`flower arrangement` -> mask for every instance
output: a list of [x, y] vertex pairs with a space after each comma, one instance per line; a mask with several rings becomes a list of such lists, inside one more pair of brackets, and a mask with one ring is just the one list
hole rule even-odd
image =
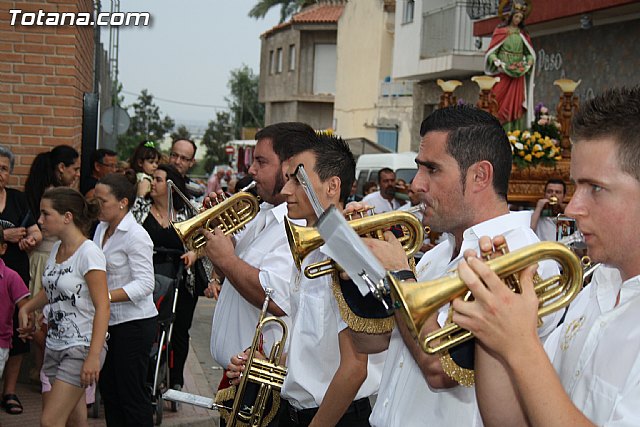
[[557, 141], [547, 136], [543, 136], [538, 132], [515, 130], [507, 133], [511, 145], [513, 156], [513, 161], [518, 168], [522, 168], [539, 164], [547, 166], [554, 166], [556, 161], [561, 159], [561, 149], [557, 145]]
[[560, 131], [561, 127], [555, 116], [549, 114], [548, 108], [542, 103], [538, 103], [535, 108], [535, 119], [531, 124], [531, 129], [533, 132], [537, 132], [544, 137], [548, 136], [550, 139], [559, 140], [561, 139]]

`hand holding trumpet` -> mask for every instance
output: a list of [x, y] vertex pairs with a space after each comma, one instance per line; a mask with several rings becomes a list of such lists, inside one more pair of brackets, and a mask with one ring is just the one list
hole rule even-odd
[[[539, 342], [537, 331], [539, 301], [534, 288], [533, 278], [538, 264], [533, 264], [521, 271], [519, 275], [522, 292], [518, 293], [512, 291], [477, 255], [472, 249], [464, 252], [464, 260], [458, 265], [458, 273], [474, 296], [474, 300], [465, 302], [460, 298], [453, 300], [453, 321], [463, 328], [473, 333], [488, 351], [504, 361], [513, 356], [516, 351], [527, 351], [530, 343]], [[505, 243], [504, 236], [497, 236], [493, 240], [485, 236], [480, 239], [480, 248], [482, 252], [489, 252]], [[521, 338], [517, 341], [523, 345], [513, 346], [514, 336]]]

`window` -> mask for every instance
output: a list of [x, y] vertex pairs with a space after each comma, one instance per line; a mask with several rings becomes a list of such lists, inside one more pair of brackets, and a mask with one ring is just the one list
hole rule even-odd
[[405, 4], [404, 5], [403, 18], [402, 23], [404, 24], [413, 22], [414, 16], [414, 14], [415, 0], [406, 0]]
[[383, 146], [387, 148], [393, 152], [397, 152], [398, 130], [394, 128], [377, 128], [377, 134], [378, 144]]
[[296, 67], [296, 46], [294, 45], [290, 45], [289, 48], [289, 71], [294, 71]]
[[283, 61], [282, 54], [283, 56], [282, 48], [278, 48], [276, 54], [276, 73], [281, 73], [283, 69]]
[[268, 70], [269, 74], [273, 74], [274, 72], [274, 65], [275, 67], [274, 60], [274, 52], [272, 49], [269, 53], [269, 68]]
[[336, 44], [314, 44], [314, 63], [313, 86], [313, 94], [335, 94], [336, 70], [337, 57], [336, 54]]

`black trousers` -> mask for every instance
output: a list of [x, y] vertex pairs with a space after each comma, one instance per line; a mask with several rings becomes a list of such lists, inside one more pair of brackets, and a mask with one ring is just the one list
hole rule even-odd
[[127, 322], [109, 327], [108, 351], [104, 365], [100, 374], [99, 384], [101, 396], [104, 402], [106, 422], [108, 426], [117, 427], [123, 426], [149, 427], [153, 425], [153, 409], [151, 401], [150, 389], [147, 385], [148, 368], [150, 357], [150, 350], [155, 337], [157, 328], [156, 317]]
[[189, 331], [191, 327], [194, 313], [197, 302], [197, 297], [190, 294], [184, 285], [182, 280], [179, 289], [178, 296], [171, 340], [171, 345], [173, 352], [173, 364], [170, 369], [170, 386], [178, 385], [183, 386], [184, 382], [183, 372], [189, 349]]
[[[369, 417], [371, 413], [371, 406], [368, 398], [362, 398], [351, 403], [335, 427], [370, 427], [369, 421]], [[299, 410], [290, 405], [288, 401], [281, 399], [281, 405], [279, 415], [279, 427], [291, 427], [308, 426], [311, 422], [319, 408], [314, 408]]]

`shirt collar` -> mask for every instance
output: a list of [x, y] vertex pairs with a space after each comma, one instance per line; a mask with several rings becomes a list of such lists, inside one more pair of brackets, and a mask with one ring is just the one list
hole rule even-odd
[[463, 255], [465, 250], [469, 249], [478, 250], [478, 243], [481, 236], [488, 236], [492, 238], [500, 234], [505, 234], [510, 231], [522, 227], [526, 228], [530, 227], [531, 211], [520, 211], [518, 212], [511, 212], [493, 218], [470, 227], [463, 234], [463, 240], [460, 252], [456, 258], [456, 263]]
[[267, 222], [269, 222], [271, 217], [272, 218], [279, 222], [277, 223], [282, 223], [287, 213], [287, 206], [286, 201], [276, 206], [273, 205], [267, 202], [263, 202], [260, 206], [260, 210], [264, 212], [267, 216]]
[[3, 259], [1, 257], [0, 259], [0, 279], [3, 279], [5, 275], [5, 272], [6, 266]]
[[120, 230], [126, 232], [130, 229], [132, 225], [136, 224], [136, 221], [131, 212], [127, 212], [125, 216], [120, 222], [116, 228], [118, 230]]

